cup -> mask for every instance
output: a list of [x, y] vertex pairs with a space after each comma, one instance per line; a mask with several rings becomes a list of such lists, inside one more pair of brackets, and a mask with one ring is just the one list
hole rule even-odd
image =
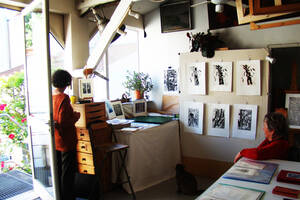
[[76, 100], [76, 96], [71, 96], [70, 98], [71, 104], [75, 104]]

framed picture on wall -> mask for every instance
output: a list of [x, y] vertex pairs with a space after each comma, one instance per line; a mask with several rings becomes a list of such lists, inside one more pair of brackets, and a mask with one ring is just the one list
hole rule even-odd
[[164, 33], [172, 32], [177, 31], [190, 30], [192, 29], [191, 12], [190, 4], [190, 0], [186, 0], [184, 1], [175, 1], [171, 3], [164, 4], [160, 6], [161, 26], [161, 32]]
[[93, 97], [93, 83], [92, 79], [79, 79], [79, 94], [80, 98], [89, 98]]
[[113, 101], [115, 102], [111, 102], [111, 104], [115, 113], [116, 117], [117, 118], [121, 119], [125, 119], [125, 117], [123, 107], [121, 101]]
[[285, 106], [288, 110], [288, 120], [289, 128], [300, 129], [300, 114], [299, 116], [300, 108], [300, 93], [286, 93], [286, 97]]

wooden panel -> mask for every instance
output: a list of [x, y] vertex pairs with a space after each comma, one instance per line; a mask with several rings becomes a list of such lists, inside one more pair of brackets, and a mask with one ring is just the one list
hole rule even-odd
[[179, 96], [176, 96], [172, 95], [174, 96], [163, 95], [162, 100], [162, 111], [164, 111], [168, 113], [177, 114], [179, 113]]
[[84, 129], [78, 128], [76, 130], [77, 138], [78, 140], [89, 141], [90, 141], [90, 138], [88, 129]]
[[79, 164], [78, 165], [78, 169], [79, 173], [86, 174], [90, 174], [94, 175], [95, 173], [94, 167], [89, 165]]
[[92, 147], [90, 143], [91, 142], [83, 141], [78, 141], [77, 146], [77, 151], [87, 153], [92, 153]]
[[197, 175], [205, 177], [216, 178], [218, 178], [224, 174], [233, 164], [228, 162], [212, 160], [208, 159], [197, 158], [193, 157], [184, 157], [183, 156], [182, 161], [187, 171], [193, 174], [193, 175]]
[[94, 166], [93, 157], [93, 156], [94, 155], [85, 153], [77, 152], [77, 162], [83, 164], [87, 165]]

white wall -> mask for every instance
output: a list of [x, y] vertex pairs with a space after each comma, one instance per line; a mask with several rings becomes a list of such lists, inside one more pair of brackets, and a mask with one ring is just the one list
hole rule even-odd
[[[150, 95], [160, 109], [161, 104], [163, 85], [163, 71], [167, 66], [179, 67], [179, 58], [178, 53], [189, 52], [189, 40], [185, 33], [190, 32], [194, 33], [201, 32], [206, 32], [208, 28], [208, 21], [206, 5], [193, 8], [193, 13], [194, 29], [190, 31], [184, 31], [161, 34], [160, 13], [158, 8], [145, 16], [145, 30], [147, 34], [146, 38], [140, 37], [140, 70], [149, 73], [154, 81], [154, 87], [152, 92]], [[300, 30], [300, 25], [294, 25], [268, 29], [251, 31], [249, 25], [242, 25], [240, 26], [212, 31], [212, 33], [218, 33], [220, 38], [224, 41], [230, 49], [242, 49], [265, 48], [269, 45], [272, 44], [299, 43], [300, 41], [298, 34]], [[186, 156], [198, 156], [204, 158], [227, 161], [231, 163], [236, 153], [243, 148], [256, 146], [262, 139], [262, 136], [254, 142], [248, 142], [228, 141], [227, 145], [222, 145], [227, 141], [221, 138], [216, 138], [210, 137], [201, 142], [201, 147], [194, 147], [186, 151]], [[222, 157], [219, 151], [214, 151], [215, 146], [221, 149], [229, 146], [231, 149]], [[186, 140], [187, 147], [192, 141], [201, 140], [201, 139], [191, 134]], [[200, 153], [195, 153], [198, 151], [203, 151]]]

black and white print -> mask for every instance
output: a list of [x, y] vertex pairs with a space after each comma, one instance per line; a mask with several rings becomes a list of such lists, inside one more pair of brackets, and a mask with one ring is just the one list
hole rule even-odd
[[210, 90], [213, 91], [222, 91], [231, 92], [232, 88], [232, 62], [214, 62], [210, 63]]
[[164, 92], [167, 93], [177, 93], [178, 91], [178, 74], [177, 70], [171, 67], [171, 66], [166, 70], [164, 72]]
[[200, 94], [205, 95], [206, 93], [206, 67], [205, 62], [201, 62], [197, 63], [193, 63], [189, 64], [187, 68], [187, 72], [186, 81], [188, 89], [188, 93], [193, 94]]
[[261, 85], [260, 64], [260, 60], [249, 60], [247, 61], [239, 61], [238, 60], [236, 68], [237, 67], [236, 73], [237, 72], [236, 78], [237, 90], [237, 95], [260, 95], [261, 91]]
[[288, 124], [290, 128], [300, 129], [300, 94], [288, 93], [286, 95], [286, 107], [288, 110]]
[[239, 104], [234, 104], [233, 108], [234, 110], [234, 117], [233, 128], [232, 137], [255, 140], [256, 135], [257, 123], [257, 115], [258, 107], [257, 105]]
[[199, 134], [203, 134], [203, 110], [204, 106], [203, 103], [199, 102], [198, 102], [186, 101], [188, 102], [184, 102], [182, 111], [184, 112], [181, 114], [180, 115], [181, 120], [184, 122], [184, 128], [186, 132], [194, 133]]
[[229, 117], [230, 105], [228, 104], [207, 104], [208, 110], [208, 127], [207, 129], [208, 135], [215, 136], [225, 137], [229, 137], [229, 123], [230, 115]]

